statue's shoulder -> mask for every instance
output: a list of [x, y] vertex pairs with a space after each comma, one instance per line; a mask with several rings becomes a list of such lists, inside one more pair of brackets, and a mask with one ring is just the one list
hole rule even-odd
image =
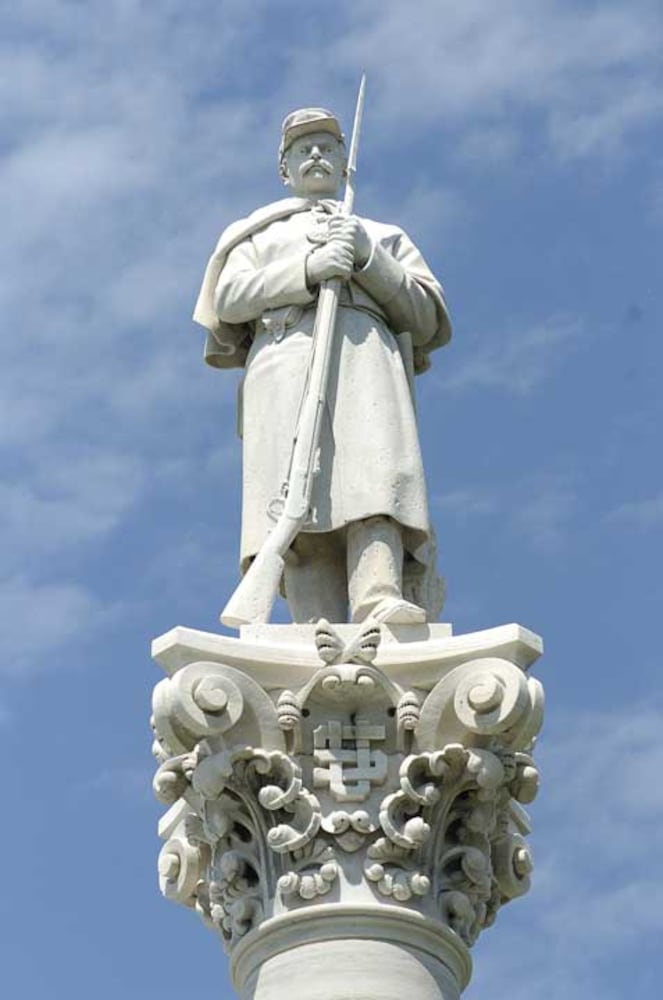
[[231, 223], [222, 233], [218, 244], [233, 245], [249, 237], [270, 225], [272, 223], [288, 217], [308, 207], [308, 203], [299, 198], [284, 198], [257, 208], [247, 216]]
[[223, 231], [208, 262], [193, 316], [194, 320], [207, 329], [218, 334], [220, 327], [214, 304], [214, 295], [219, 277], [232, 250], [241, 243], [277, 220], [283, 219], [307, 207], [307, 203], [301, 198], [286, 198], [257, 209], [248, 216], [234, 222]]
[[394, 243], [399, 241], [407, 236], [404, 230], [400, 227], [394, 224], [381, 222], [361, 216], [361, 220], [373, 238], [384, 244]]

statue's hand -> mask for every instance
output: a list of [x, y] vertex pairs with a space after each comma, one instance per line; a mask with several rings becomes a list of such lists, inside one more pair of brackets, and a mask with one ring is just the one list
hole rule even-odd
[[321, 245], [306, 258], [306, 276], [307, 284], [312, 287], [328, 279], [335, 278], [346, 280], [352, 275], [355, 259], [352, 243], [347, 239], [335, 235], [325, 244]]
[[328, 222], [330, 237], [337, 237], [350, 242], [353, 248], [354, 264], [356, 268], [363, 268], [369, 260], [372, 250], [372, 242], [361, 220], [355, 216], [332, 215]]

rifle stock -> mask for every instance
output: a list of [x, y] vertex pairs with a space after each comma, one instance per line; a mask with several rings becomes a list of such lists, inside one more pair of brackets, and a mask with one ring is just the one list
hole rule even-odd
[[[284, 566], [283, 554], [278, 550], [282, 547], [277, 545], [272, 532], [253, 561], [222, 612], [221, 621], [227, 626], [237, 628], [250, 622], [268, 622], [274, 601], [279, 588]], [[287, 551], [287, 544], [282, 551]]]
[[313, 335], [311, 378], [292, 452], [290, 473], [284, 507], [274, 526], [220, 615], [222, 623], [230, 627], [236, 627], [253, 622], [267, 622], [278, 591], [284, 564], [284, 557], [308, 518], [313, 484], [322, 415], [325, 404], [335, 321], [341, 282], [336, 278], [323, 283], [320, 291]]

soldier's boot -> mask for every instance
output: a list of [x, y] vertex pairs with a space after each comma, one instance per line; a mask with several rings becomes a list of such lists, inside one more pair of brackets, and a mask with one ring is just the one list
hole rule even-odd
[[426, 622], [426, 613], [424, 609], [404, 599], [402, 591], [403, 559], [404, 555], [401, 528], [393, 519], [385, 516], [376, 516], [349, 524], [347, 528], [347, 545], [348, 589], [352, 622], [361, 622], [371, 617], [380, 622], [395, 624], [415, 624]]

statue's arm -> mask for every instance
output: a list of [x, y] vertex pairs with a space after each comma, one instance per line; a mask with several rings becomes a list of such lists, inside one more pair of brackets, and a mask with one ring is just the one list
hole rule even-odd
[[[441, 324], [448, 324], [442, 290], [427, 266], [421, 254], [405, 234], [401, 232], [396, 236], [384, 241], [374, 239], [372, 252], [366, 265], [354, 274], [353, 278], [384, 310], [395, 333], [409, 331], [416, 346], [423, 346], [435, 338], [440, 339]], [[441, 339], [446, 340], [448, 336], [443, 334]]]
[[214, 302], [217, 315], [222, 322], [233, 324], [250, 322], [260, 317], [265, 310], [288, 305], [306, 305], [314, 301], [315, 295], [306, 284], [306, 248], [277, 258], [269, 263], [261, 265], [254, 243], [249, 238], [234, 248], [229, 255], [217, 283]]

